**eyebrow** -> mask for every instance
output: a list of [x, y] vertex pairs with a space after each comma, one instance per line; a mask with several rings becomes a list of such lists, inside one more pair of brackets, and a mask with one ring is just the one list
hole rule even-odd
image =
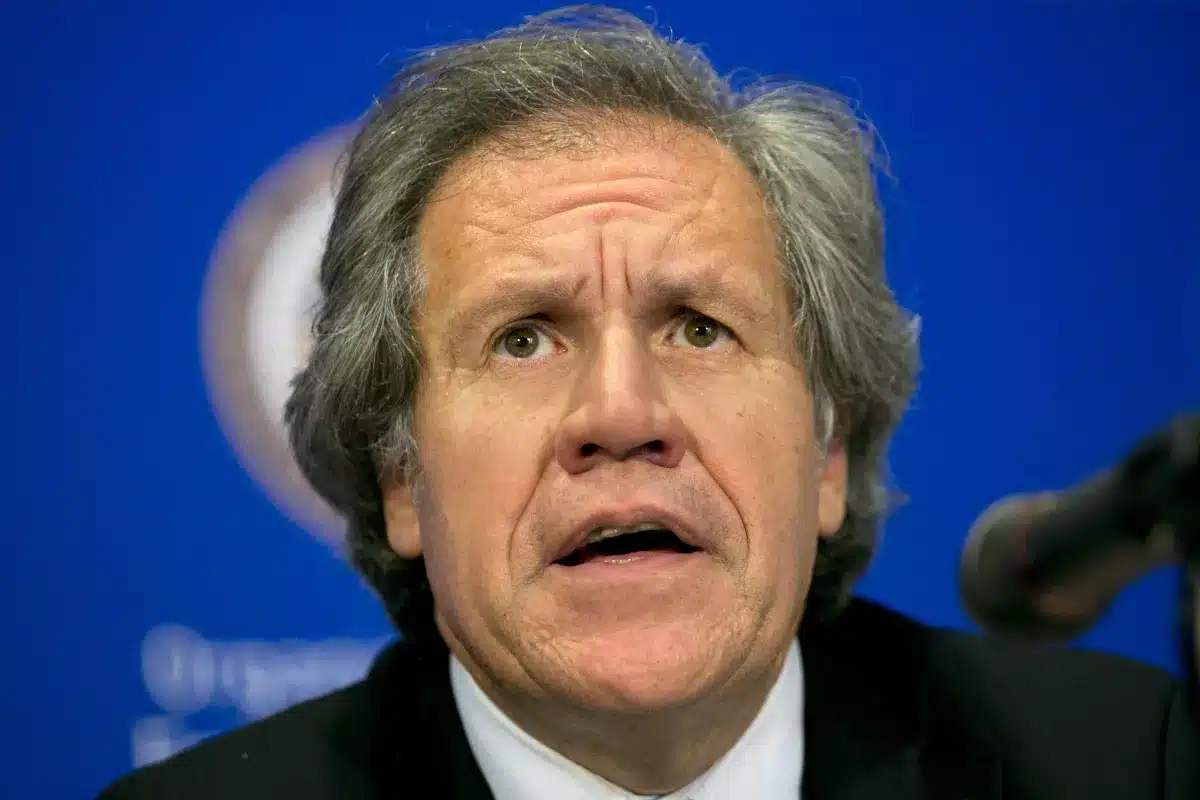
[[770, 314], [769, 304], [762, 303], [757, 291], [747, 293], [744, 287], [732, 287], [723, 277], [724, 269], [716, 264], [708, 264], [685, 275], [670, 274], [658, 269], [653, 269], [638, 283], [637, 290], [656, 303], [692, 307], [699, 306], [716, 309], [740, 318], [745, 322]]
[[451, 315], [447, 325], [447, 332], [452, 343], [456, 344], [462, 340], [471, 328], [485, 321], [500, 317], [515, 319], [535, 313], [566, 306], [572, 302], [584, 288], [587, 276], [582, 274], [565, 279], [560, 275], [531, 276], [527, 274], [513, 274], [488, 283], [486, 296], [470, 301]]

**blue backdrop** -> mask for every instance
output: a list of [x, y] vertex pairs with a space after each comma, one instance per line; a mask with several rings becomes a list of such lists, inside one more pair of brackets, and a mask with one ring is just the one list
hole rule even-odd
[[[3, 632], [0, 797], [87, 798], [116, 775], [193, 740], [355, 678], [388, 630], [372, 598], [295, 510], [281, 514], [252, 442], [220, 403], [237, 373], [200, 321], [218, 240], [252, 185], [295, 148], [356, 117], [412, 48], [488, 32], [548, 6], [528, 0], [474, 0], [440, 4], [359, 2], [43, 3], [0, 7], [0, 69], [5, 87], [0, 177], [4, 198], [5, 382], [0, 407], [7, 458], [4, 560], [0, 570]], [[1200, 3], [1042, 2], [940, 5], [742, 1], [727, 7], [663, 0], [658, 20], [706, 47], [721, 68], [796, 75], [853, 95], [882, 130], [898, 181], [888, 187], [891, 273], [903, 303], [923, 315], [924, 380], [894, 449], [894, 473], [911, 500], [894, 519], [864, 591], [935, 624], [966, 625], [953, 585], [956, 554], [970, 522], [992, 500], [1008, 492], [1068, 485], [1114, 460], [1176, 411], [1200, 405], [1200, 206], [1193, 106], [1200, 95]], [[1174, 668], [1172, 580], [1161, 574], [1134, 588], [1084, 643]]]

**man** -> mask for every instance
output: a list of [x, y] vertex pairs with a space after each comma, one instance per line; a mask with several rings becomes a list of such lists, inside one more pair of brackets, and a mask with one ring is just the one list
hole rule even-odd
[[566, 10], [483, 40], [434, 51], [408, 67], [366, 121], [349, 153], [324, 262], [315, 349], [287, 409], [294, 450], [314, 486], [349, 519], [351, 553], [403, 634], [360, 684], [223, 737], [117, 783], [104, 798], [481, 798], [555, 800], [644, 797], [716, 798], [1196, 798], [1193, 725], [1170, 677], [1111, 657], [1021, 649], [931, 629], [847, 596], [870, 556], [887, 499], [882, 482], [884, 448], [914, 386], [916, 330], [883, 282], [881, 218], [872, 180], [869, 132], [836, 97], [794, 85], [733, 92], [699, 53], [617, 12]]

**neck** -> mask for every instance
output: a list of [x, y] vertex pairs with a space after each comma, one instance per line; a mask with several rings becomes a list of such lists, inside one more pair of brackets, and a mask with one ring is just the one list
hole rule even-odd
[[759, 713], [786, 660], [786, 652], [765, 674], [675, 708], [641, 712], [617, 712], [558, 706], [549, 710], [544, 703], [535, 703], [510, 695], [475, 677], [481, 688], [508, 717], [529, 735], [566, 758], [627, 791], [644, 795], [668, 794], [689, 784], [709, 769], [736, 744]]

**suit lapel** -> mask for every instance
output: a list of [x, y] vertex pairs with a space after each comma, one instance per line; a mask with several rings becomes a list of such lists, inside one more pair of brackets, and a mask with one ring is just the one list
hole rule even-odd
[[381, 654], [366, 681], [376, 710], [371, 763], [368, 768], [375, 777], [376, 796], [380, 800], [435, 797], [450, 800], [493, 800], [493, 796], [473, 756], [454, 701], [449, 679], [449, 652], [441, 640], [418, 643], [397, 643]]
[[929, 677], [929, 654], [936, 632], [866, 601], [855, 601], [831, 621], [805, 621], [799, 633], [805, 667], [805, 766], [803, 800], [991, 800], [1000, 790], [990, 760], [956, 723], [954, 709], [939, 703]]

